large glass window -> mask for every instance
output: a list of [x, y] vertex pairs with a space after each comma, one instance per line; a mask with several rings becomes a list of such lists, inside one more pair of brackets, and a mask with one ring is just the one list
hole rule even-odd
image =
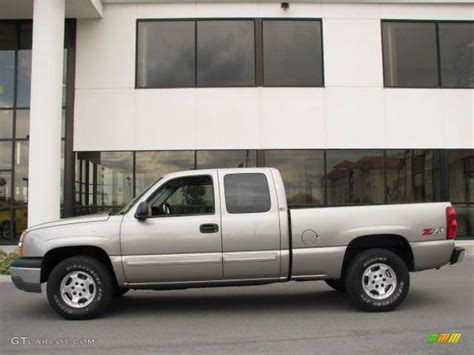
[[[14, 21], [0, 21], [0, 211], [0, 243], [15, 243], [16, 239], [26, 227], [27, 222], [29, 141], [29, 118], [31, 75], [32, 23], [30, 20], [22, 20]], [[65, 91], [67, 75], [67, 49], [65, 48], [63, 87], [63, 106], [65, 106]], [[70, 37], [71, 23], [66, 20], [65, 33], [65, 45], [72, 45], [66, 40]], [[63, 117], [65, 112], [65, 107], [63, 107]]]
[[228, 168], [251, 167], [256, 167], [256, 150], [226, 150], [224, 151], [196, 151], [196, 168], [199, 169]]
[[176, 216], [189, 215], [214, 214], [214, 198], [212, 178], [206, 175], [203, 176], [195, 176], [175, 179], [167, 183], [157, 191], [157, 193], [151, 199], [150, 204], [151, 216]]
[[136, 88], [205, 87], [272, 86], [323, 86], [322, 24], [320, 20], [272, 20], [250, 19], [220, 19], [214, 20], [201, 19], [197, 20], [139, 20], [137, 28], [138, 32], [136, 74]]
[[0, 110], [0, 139], [12, 139], [13, 119], [13, 111], [9, 110]]
[[197, 86], [251, 86], [255, 85], [255, 51], [254, 20], [225, 20], [221, 21], [197, 21]]
[[138, 28], [137, 59], [137, 87], [191, 87], [195, 85], [195, 21], [138, 21]]
[[384, 202], [384, 162], [383, 151], [379, 150], [329, 150], [327, 153], [327, 169], [326, 178], [327, 184], [328, 204], [357, 204], [362, 203], [367, 204]]
[[267, 150], [265, 153], [265, 166], [269, 167], [273, 167], [279, 170], [284, 181], [288, 205], [292, 207], [319, 206], [324, 204], [324, 151], [316, 150]]
[[322, 52], [321, 25], [321, 21], [285, 20], [263, 20], [263, 56], [264, 78], [264, 85], [269, 86], [323, 86]]
[[474, 22], [469, 23], [439, 23], [439, 41], [440, 51], [441, 71], [442, 87], [474, 87]]
[[430, 202], [440, 200], [440, 172], [439, 168], [440, 162], [439, 151], [427, 150], [389, 150], [386, 152], [387, 176], [387, 201], [391, 203]]
[[426, 22], [390, 22], [382, 23], [383, 47], [384, 70], [385, 86], [392, 87], [435, 87], [439, 86], [438, 69], [436, 29], [436, 23]]
[[116, 209], [122, 207], [133, 198], [133, 152], [91, 152], [89, 153], [78, 153], [78, 172], [76, 172], [76, 191], [79, 191], [79, 201], [75, 201], [78, 214], [84, 214]]
[[137, 194], [144, 190], [149, 185], [157, 180], [161, 176], [172, 172], [190, 170], [195, 168], [195, 156], [194, 151], [150, 151], [148, 152], [136, 152], [136, 192]]
[[16, 28], [15, 24], [9, 23], [0, 23], [0, 107], [12, 107], [14, 97], [13, 93], [14, 83], [15, 59], [15, 50], [17, 45], [16, 34]]
[[224, 176], [224, 182], [226, 209], [230, 213], [257, 213], [270, 211], [271, 202], [267, 178], [264, 174], [256, 173], [243, 173], [241, 174], [229, 174]]

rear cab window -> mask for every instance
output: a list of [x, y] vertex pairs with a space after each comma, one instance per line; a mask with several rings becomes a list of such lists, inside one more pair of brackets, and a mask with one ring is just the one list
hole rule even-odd
[[261, 173], [239, 173], [237, 174], [228, 174], [224, 176], [225, 201], [227, 212], [231, 214], [248, 213], [259, 213], [268, 212], [271, 207], [271, 201], [269, 187], [267, 179], [265, 175]]

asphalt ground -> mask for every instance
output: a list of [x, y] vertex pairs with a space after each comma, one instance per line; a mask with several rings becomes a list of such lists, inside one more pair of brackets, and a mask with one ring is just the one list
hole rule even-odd
[[[19, 291], [4, 277], [0, 282], [0, 353], [79, 354], [134, 354], [147, 353], [162, 354], [173, 353], [226, 354], [249, 353], [337, 354], [354, 353], [372, 354], [423, 353], [443, 353], [474, 354], [474, 257], [472, 250], [459, 265], [411, 274], [411, 288], [407, 298], [397, 310], [386, 313], [364, 313], [352, 307], [344, 295], [331, 289], [323, 282], [294, 282], [262, 286], [198, 289], [174, 291], [131, 291], [122, 298], [113, 302], [107, 313], [99, 319], [86, 321], [67, 321], [56, 315], [49, 307], [45, 294], [31, 294]], [[425, 340], [429, 333], [462, 333], [458, 344], [427, 344]]]

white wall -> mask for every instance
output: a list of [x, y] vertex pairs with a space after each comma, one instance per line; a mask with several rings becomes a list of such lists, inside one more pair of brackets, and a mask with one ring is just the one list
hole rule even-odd
[[[454, 89], [384, 89], [383, 84], [380, 19], [417, 19], [474, 20], [474, 5], [316, 4], [291, 3], [289, 12], [283, 12], [278, 4], [201, 4], [104, 4], [102, 20], [78, 20], [77, 37], [75, 125], [74, 149], [78, 151], [97, 150], [129, 150], [279, 148], [474, 148], [474, 90]], [[134, 89], [136, 18], [177, 18], [181, 17], [314, 17], [323, 19], [323, 34], [325, 73], [325, 88], [262, 88]]]

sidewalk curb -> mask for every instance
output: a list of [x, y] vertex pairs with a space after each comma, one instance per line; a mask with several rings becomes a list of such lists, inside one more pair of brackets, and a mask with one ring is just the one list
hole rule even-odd
[[11, 279], [10, 275], [0, 275], [0, 283], [10, 283], [12, 282]]

